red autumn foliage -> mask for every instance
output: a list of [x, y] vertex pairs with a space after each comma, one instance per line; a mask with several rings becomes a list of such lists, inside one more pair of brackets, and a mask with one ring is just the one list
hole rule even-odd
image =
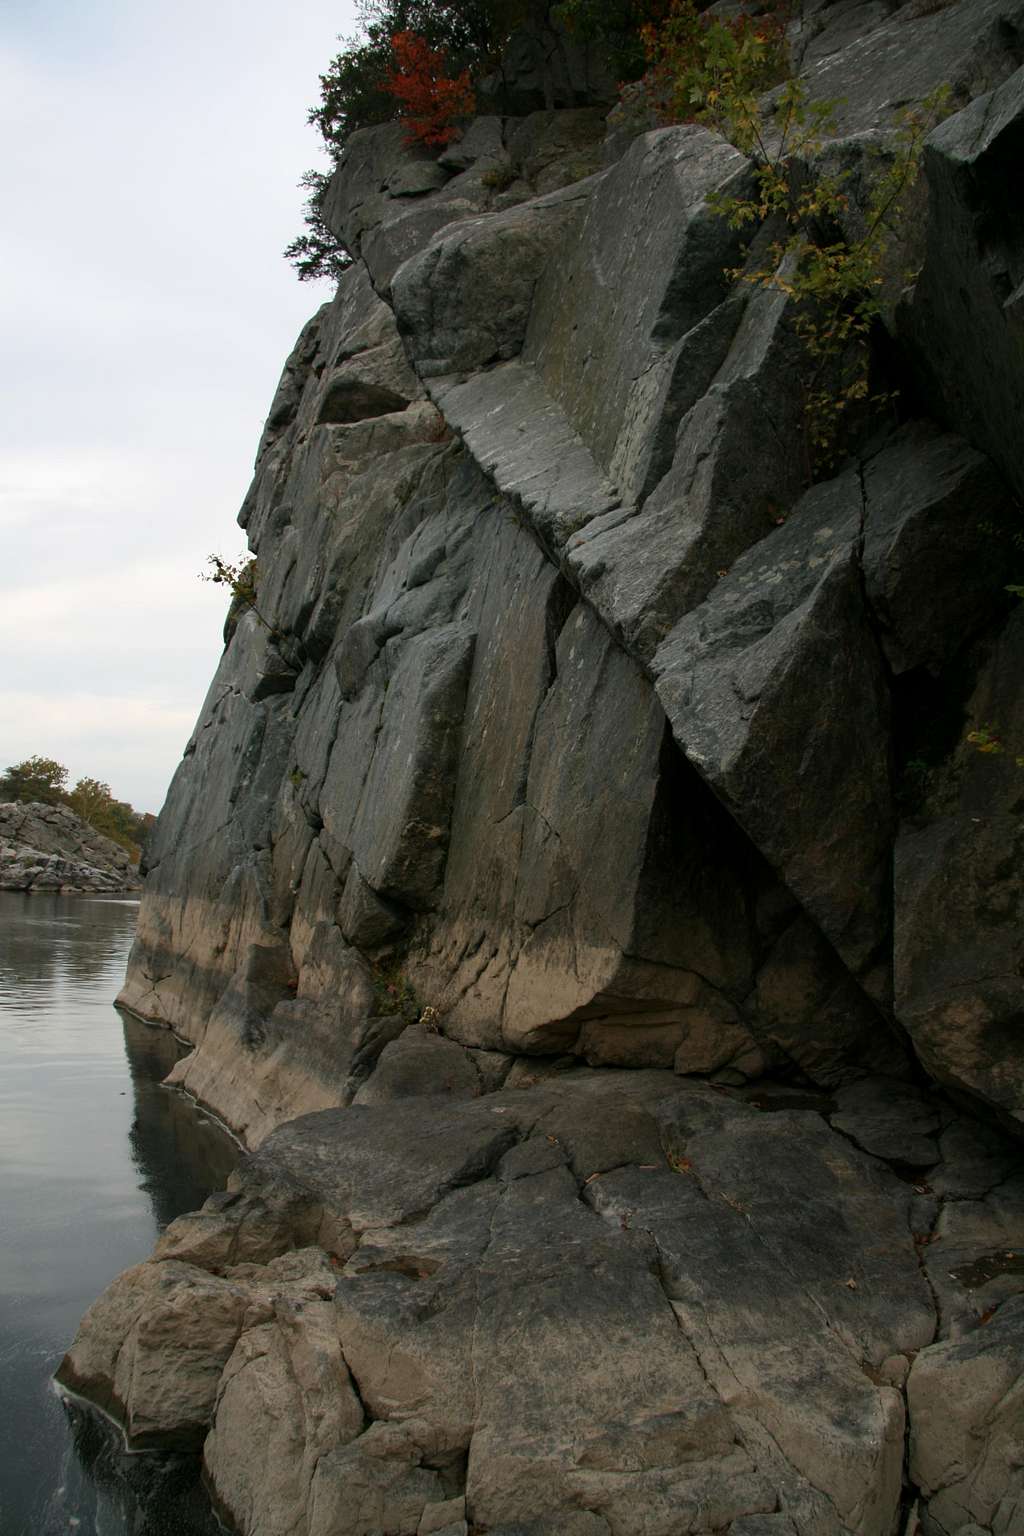
[[396, 33], [391, 40], [394, 65], [385, 78], [384, 87], [398, 102], [400, 119], [406, 124], [408, 143], [418, 142], [432, 146], [445, 146], [458, 136], [458, 121], [472, 115], [475, 109], [475, 96], [467, 69], [453, 79], [447, 74], [445, 51], [430, 48], [424, 38], [409, 30]]

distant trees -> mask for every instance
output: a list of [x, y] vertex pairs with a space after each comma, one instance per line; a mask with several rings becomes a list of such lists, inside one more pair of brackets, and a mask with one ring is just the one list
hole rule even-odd
[[11, 766], [0, 777], [0, 801], [32, 801], [49, 804], [67, 802], [68, 769], [55, 760], [35, 755], [19, 763]]
[[7, 768], [0, 776], [0, 802], [15, 801], [66, 805], [98, 831], [124, 847], [137, 860], [145, 839], [156, 818], [148, 813], [138, 813], [129, 803], [115, 800], [109, 785], [90, 777], [81, 777], [69, 791], [67, 787], [69, 775], [67, 768], [55, 760], [40, 756], [34, 756]]

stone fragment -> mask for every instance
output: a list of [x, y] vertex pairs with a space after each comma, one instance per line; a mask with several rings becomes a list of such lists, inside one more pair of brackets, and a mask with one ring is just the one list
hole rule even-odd
[[184, 1264], [172, 1262], [141, 1265], [121, 1275], [85, 1315], [76, 1338], [59, 1369], [58, 1378], [69, 1389], [90, 1397], [124, 1423], [127, 1435], [137, 1447], [157, 1446], [199, 1449], [208, 1430], [221, 1372], [241, 1331], [249, 1300], [247, 1289]]
[[355, 1439], [364, 1428], [364, 1414], [342, 1358], [333, 1301], [318, 1299], [295, 1301], [282, 1298], [274, 1301], [272, 1320], [243, 1332], [225, 1368], [218, 1391], [213, 1426], [204, 1446], [204, 1469], [219, 1507], [238, 1529], [282, 1536], [305, 1530], [310, 1485], [320, 1456]]
[[513, 165], [538, 193], [545, 194], [579, 181], [602, 169], [601, 145], [604, 136], [606, 112], [602, 107], [582, 107], [555, 112], [533, 112], [510, 127], [506, 134], [506, 149]]
[[593, 186], [589, 182], [543, 196], [503, 213], [462, 220], [443, 232], [402, 267], [393, 280], [393, 300], [398, 321], [419, 374], [428, 379], [515, 357], [522, 348], [538, 278], [548, 262], [558, 254], [581, 216]]
[[464, 171], [480, 159], [488, 161], [499, 157], [504, 147], [503, 119], [496, 115], [475, 116], [460, 136], [445, 147], [438, 158], [438, 164], [450, 171]]
[[1012, 1536], [1024, 1503], [1024, 1489], [1020, 1453], [1020, 1431], [1024, 1377], [1024, 1297], [1006, 1301], [987, 1324], [957, 1340], [947, 1340], [921, 1352], [911, 1371], [906, 1390], [910, 1417], [910, 1476], [920, 1490], [928, 1518], [941, 1530], [964, 1532], [973, 1525], [998, 1536]]
[[418, 1095], [443, 1094], [458, 1098], [478, 1096], [481, 1090], [479, 1075], [468, 1053], [463, 1047], [439, 1034], [433, 1034], [418, 1028], [409, 1028], [398, 1039], [385, 1047], [372, 1074], [354, 1096], [353, 1103], [367, 1105]]
[[309, 1536], [379, 1536], [380, 1532], [416, 1533], [427, 1505], [445, 1503], [443, 1487], [438, 1474], [423, 1467], [415, 1442], [397, 1426], [374, 1424], [353, 1444], [328, 1451], [317, 1462], [312, 1483], [309, 1513]]

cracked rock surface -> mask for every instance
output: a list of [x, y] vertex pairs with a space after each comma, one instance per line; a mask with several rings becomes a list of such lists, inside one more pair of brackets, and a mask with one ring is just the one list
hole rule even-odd
[[[1006, 1300], [991, 1323], [935, 1342], [943, 1316], [920, 1260], [920, 1193], [833, 1130], [813, 1107], [765, 1112], [736, 1094], [682, 1081], [668, 1071], [612, 1072], [573, 1068], [533, 1086], [466, 1098], [425, 1096], [302, 1116], [274, 1132], [233, 1178], [231, 1191], [169, 1227], [152, 1262], [128, 1273], [86, 1317], [61, 1377], [118, 1412], [139, 1444], [193, 1442], [205, 1432], [204, 1461], [219, 1507], [244, 1532], [430, 1531], [433, 1506], [457, 1504], [473, 1528], [633, 1532], [744, 1530], [755, 1515], [806, 1535], [891, 1532], [901, 1501], [906, 1412], [901, 1390], [910, 1364], [911, 1446], [921, 1488], [946, 1487], [952, 1462], [966, 1475], [964, 1438], [987, 1486], [1012, 1463], [1007, 1395], [1021, 1371], [1018, 1300]], [[962, 1428], [935, 1409], [936, 1398], [973, 1370], [987, 1372], [977, 1390], [1005, 1403], [995, 1423], [965, 1397]], [[992, 1240], [1000, 1217], [990, 1197], [943, 1207], [971, 1213], [974, 1245]]]
[[[908, 1431], [914, 1484], [944, 1508], [978, 1513], [1024, 1494], [1013, 1436], [1019, 1432], [1024, 1264], [1000, 1281], [985, 1264], [994, 1245], [1024, 1244], [1024, 1196], [1010, 1146], [994, 1132], [976, 1146], [976, 1195], [935, 1196], [948, 1171], [941, 1150], [980, 1134], [947, 1104], [917, 1097], [918, 1122], [939, 1129], [928, 1185], [911, 1183], [859, 1148], [844, 1127], [880, 1122], [908, 1090], [875, 1078], [827, 1120], [815, 1103], [762, 1110], [746, 1094], [681, 1080], [671, 1072], [568, 1069], [532, 1085], [477, 1096], [427, 1094], [301, 1116], [273, 1132], [232, 1178], [230, 1191], [168, 1227], [152, 1261], [125, 1274], [86, 1317], [60, 1376], [122, 1417], [135, 1444], [200, 1445], [216, 1503], [234, 1528], [250, 1533], [427, 1532], [443, 1519], [458, 1529], [666, 1533], [789, 1529], [801, 1536], [884, 1536], [905, 1501], [904, 1452]], [[932, 1255], [956, 1283], [933, 1284]]]

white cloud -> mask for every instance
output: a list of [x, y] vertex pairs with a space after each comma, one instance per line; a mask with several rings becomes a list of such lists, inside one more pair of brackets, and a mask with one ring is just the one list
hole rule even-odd
[[6, 0], [0, 56], [0, 134], [4, 142], [4, 197], [0, 205], [0, 321], [6, 344], [0, 431], [0, 663], [9, 689], [0, 702], [0, 767], [36, 751], [65, 760], [73, 774], [106, 778], [118, 796], [155, 809], [184, 745], [219, 654], [225, 595], [196, 579], [210, 551], [234, 555], [244, 542], [234, 523], [267, 406], [294, 336], [326, 292], [299, 285], [279, 254], [300, 223], [299, 175], [318, 160], [317, 141], [304, 116], [341, 33], [353, 30], [353, 4], [314, 0], [288, 10], [266, 0], [184, 0], [170, 6], [127, 0]]
[[[109, 783], [116, 798], [129, 798], [138, 810], [158, 811], [166, 790], [165, 763], [172, 769], [180, 758], [194, 722], [192, 709], [172, 706], [160, 699], [75, 692], [42, 694], [12, 690], [0, 692], [0, 740], [6, 749], [0, 769], [36, 753], [57, 759], [69, 768], [70, 782], [88, 775]], [[125, 780], [133, 784], [132, 796], [125, 794]]]

